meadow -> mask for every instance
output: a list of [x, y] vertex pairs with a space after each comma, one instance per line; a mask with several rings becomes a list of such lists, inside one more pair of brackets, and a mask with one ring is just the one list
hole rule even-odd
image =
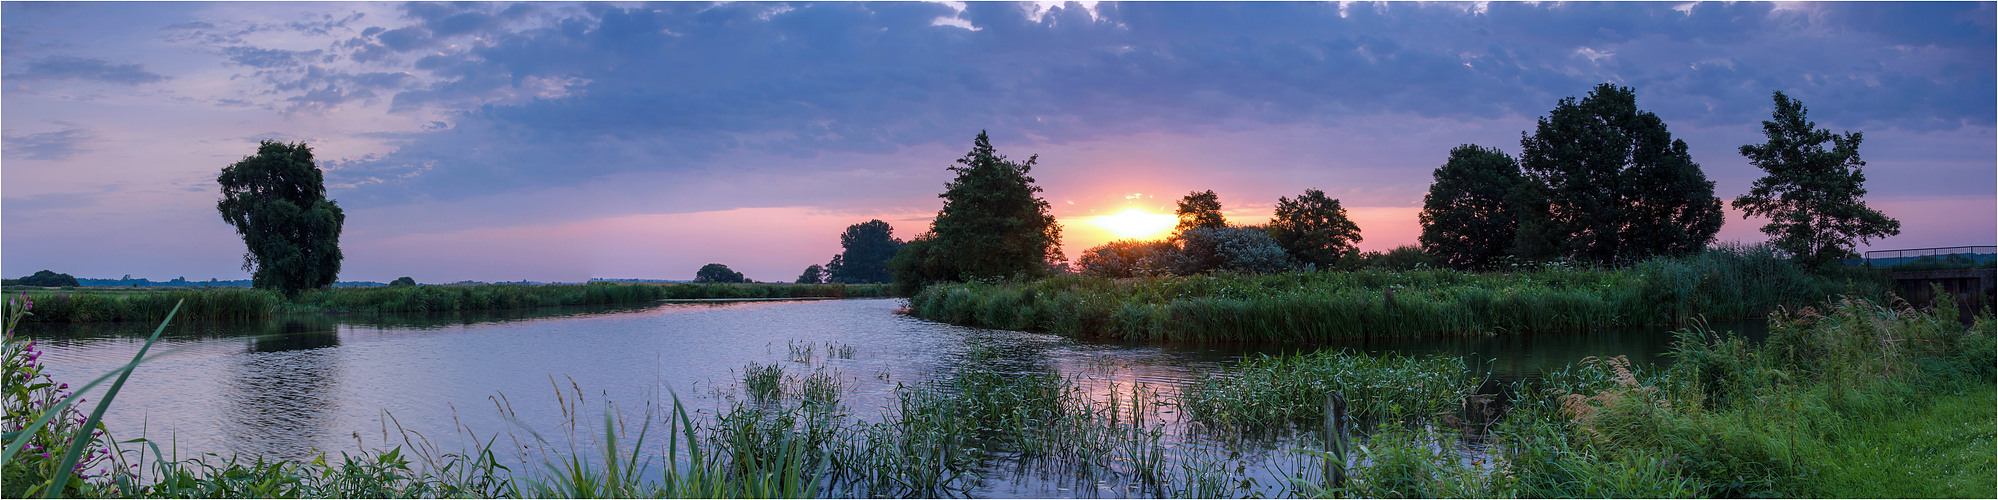
[[558, 306], [632, 304], [675, 299], [811, 298], [888, 297], [888, 285], [802, 284], [734, 284], [710, 283], [646, 284], [594, 283], [578, 285], [433, 285], [386, 287], [330, 288], [304, 291], [289, 301], [281, 294], [267, 290], [240, 288], [164, 288], [142, 289], [104, 288], [51, 289], [22, 287], [8, 288], [7, 294], [25, 293], [38, 306], [27, 322], [161, 321], [176, 303], [186, 302], [176, 317], [180, 320], [237, 320], [297, 313], [404, 313], [511, 310]]
[[1846, 296], [1885, 301], [1889, 285], [1879, 273], [1858, 269], [1822, 274], [1809, 272], [1763, 247], [1728, 246], [1681, 258], [1654, 258], [1623, 269], [1552, 265], [1530, 270], [1475, 273], [1441, 269], [1329, 271], [1258, 274], [1219, 273], [1184, 277], [1103, 278], [1064, 276], [1021, 282], [947, 284], [929, 287], [910, 298], [910, 313], [922, 318], [968, 326], [1054, 333], [1087, 338], [1211, 342], [1308, 342], [1351, 338], [1510, 334], [1555, 331], [1584, 331], [1636, 325], [1683, 324], [1696, 318], [1725, 319], [1755, 318], [1774, 311], [1800, 308]]

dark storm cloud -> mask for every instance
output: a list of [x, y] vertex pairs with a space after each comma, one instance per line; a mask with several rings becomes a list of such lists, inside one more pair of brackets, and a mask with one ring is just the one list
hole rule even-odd
[[[1542, 115], [1562, 97], [1582, 95], [1599, 82], [1635, 87], [1640, 105], [1676, 125], [1715, 126], [1754, 123], [1767, 116], [1769, 93], [1780, 89], [1812, 105], [1813, 119], [1848, 126], [1926, 129], [1992, 125], [1994, 112], [1992, 4], [1844, 4], [1785, 6], [1763, 3], [1700, 3], [1685, 9], [1662, 3], [1491, 3], [1478, 13], [1467, 4], [1181, 3], [1099, 4], [1093, 13], [1073, 3], [1032, 19], [1020, 5], [972, 2], [960, 13], [938, 3], [668, 4], [623, 8], [591, 3], [565, 12], [530, 4], [414, 4], [404, 7], [405, 24], [371, 27], [337, 46], [356, 61], [403, 61], [424, 79], [321, 77], [328, 84], [286, 86], [308, 103], [389, 96], [396, 111], [439, 110], [457, 114], [451, 127], [399, 136], [400, 149], [381, 158], [347, 164], [328, 175], [355, 188], [346, 198], [365, 205], [428, 197], [444, 199], [583, 181], [614, 172], [727, 169], [707, 162], [729, 152], [751, 150], [808, 158], [824, 152], [890, 152], [914, 145], [964, 142], [982, 128], [1004, 137], [1061, 143], [1143, 132], [1196, 133], [1264, 124], [1335, 123], [1364, 117], [1401, 115], [1470, 119]], [[933, 25], [940, 16], [964, 19], [977, 30]]]
[[141, 64], [116, 64], [103, 59], [68, 56], [51, 56], [27, 63], [24, 68], [6, 73], [5, 79], [20, 81], [40, 81], [44, 80], [67, 81], [93, 81], [125, 85], [135, 85], [166, 80], [164, 76], [147, 71]]

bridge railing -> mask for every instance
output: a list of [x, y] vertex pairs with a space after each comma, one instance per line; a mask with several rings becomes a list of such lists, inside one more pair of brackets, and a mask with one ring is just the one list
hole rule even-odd
[[1864, 265], [1877, 268], [1908, 269], [1944, 269], [1989, 267], [1998, 262], [1998, 246], [1956, 246], [1928, 248], [1867, 251], [1863, 260]]

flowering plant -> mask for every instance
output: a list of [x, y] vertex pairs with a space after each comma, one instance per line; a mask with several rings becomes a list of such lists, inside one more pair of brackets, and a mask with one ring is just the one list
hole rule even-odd
[[[45, 365], [35, 341], [16, 334], [16, 325], [33, 309], [33, 302], [23, 293], [19, 298], [8, 298], [4, 311], [6, 325], [4, 348], [0, 348], [0, 362], [5, 367], [0, 382], [0, 410], [4, 410], [4, 420], [0, 420], [0, 431], [4, 431], [6, 444], [12, 445], [25, 435], [27, 440], [0, 468], [0, 497], [17, 498], [40, 495], [64, 466], [65, 453], [80, 439], [87, 440], [83, 453], [70, 467], [71, 473], [62, 488], [65, 495], [79, 494], [105, 485], [112, 476], [126, 473], [124, 463], [114, 454], [102, 422], [90, 422], [75, 406], [86, 401], [79, 397], [71, 404], [61, 404], [73, 395], [68, 384], [58, 382], [42, 371]], [[34, 422], [51, 411], [56, 412], [45, 425], [28, 433]]]

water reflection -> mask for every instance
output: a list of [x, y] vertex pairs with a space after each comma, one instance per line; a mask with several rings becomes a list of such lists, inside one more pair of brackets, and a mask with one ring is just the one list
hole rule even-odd
[[339, 411], [339, 384], [343, 374], [336, 351], [341, 344], [336, 322], [326, 317], [295, 317], [276, 320], [275, 333], [251, 337], [248, 341], [248, 350], [231, 369], [224, 381], [222, 393], [227, 405], [222, 414], [229, 423], [223, 427], [230, 452], [246, 456], [301, 459], [311, 456], [311, 437], [327, 432], [332, 415]]

